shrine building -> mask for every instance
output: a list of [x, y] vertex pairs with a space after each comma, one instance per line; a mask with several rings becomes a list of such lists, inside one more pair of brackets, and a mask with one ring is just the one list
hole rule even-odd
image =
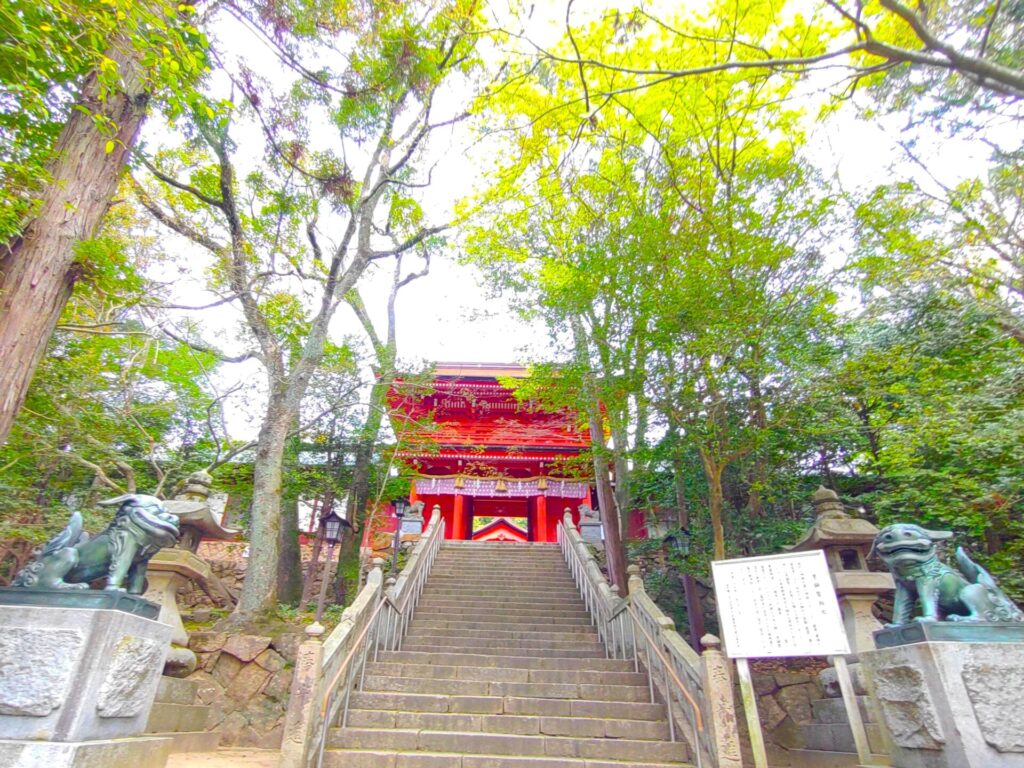
[[436, 505], [445, 521], [446, 538], [464, 540], [555, 542], [557, 524], [568, 507], [577, 521], [580, 504], [591, 505], [591, 468], [583, 453], [590, 447], [587, 432], [575, 413], [545, 411], [532, 404], [518, 402], [510, 389], [501, 384], [498, 379], [527, 377], [527, 369], [514, 365], [445, 363], [435, 366], [433, 381], [425, 384], [399, 378], [389, 393], [393, 425], [401, 447], [397, 457], [415, 471], [409, 502], [423, 501], [427, 523]]

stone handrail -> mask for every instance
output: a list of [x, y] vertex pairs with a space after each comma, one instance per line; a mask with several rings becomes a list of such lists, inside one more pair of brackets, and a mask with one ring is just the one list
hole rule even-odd
[[[721, 641], [713, 635], [705, 635], [702, 642], [706, 650], [698, 654], [676, 630], [674, 621], [663, 612], [647, 594], [637, 566], [629, 566], [630, 612], [643, 628], [645, 636], [653, 638], [657, 650], [646, 663], [660, 666], [667, 662], [675, 677], [680, 680], [699, 707], [699, 715], [704, 727], [697, 737], [703, 763], [721, 768], [741, 768], [742, 762], [730, 663], [721, 650]], [[687, 707], [673, 707], [676, 720], [690, 720], [691, 714]], [[654, 674], [653, 680], [665, 699], [671, 701], [658, 674]]]
[[444, 532], [443, 519], [435, 516], [416, 545], [396, 584], [386, 594], [383, 573], [376, 564], [353, 603], [344, 610], [340, 622], [321, 643], [323, 629], [318, 623], [306, 628], [308, 639], [299, 646], [285, 721], [279, 768], [310, 768], [319, 764], [328, 730], [327, 724], [335, 721], [342, 706], [347, 704], [348, 695], [334, 695], [341, 684], [351, 685], [353, 674], [346, 674], [357, 659], [364, 664], [368, 654], [380, 645], [390, 644], [406, 625], [393, 622], [381, 632], [381, 616], [395, 613], [396, 600], [401, 615], [413, 607], [422, 587]]
[[614, 632], [613, 619], [625, 609], [626, 603], [608, 583], [589, 549], [572, 520], [570, 512], [565, 512], [564, 523], [557, 528], [557, 540], [562, 550], [571, 573], [599, 635], [611, 655], [627, 655], [632, 652], [632, 646], [627, 646], [629, 638]]
[[[637, 566], [630, 566], [629, 595], [624, 601], [608, 583], [568, 512], [559, 530], [559, 541], [571, 570], [611, 657], [631, 658], [646, 667], [652, 685], [670, 706], [670, 731], [675, 739], [676, 723], [688, 725], [682, 730], [687, 734], [699, 765], [735, 768], [742, 766], [736, 713], [729, 662], [720, 649], [720, 641], [710, 634], [703, 639], [707, 650], [698, 654], [675, 629], [674, 622], [662, 612], [646, 593]], [[674, 694], [678, 687], [681, 697]]]

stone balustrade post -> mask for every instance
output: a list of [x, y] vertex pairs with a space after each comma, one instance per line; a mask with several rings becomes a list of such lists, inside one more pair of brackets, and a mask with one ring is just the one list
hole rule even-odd
[[307, 638], [298, 648], [281, 746], [280, 768], [306, 768], [306, 753], [319, 718], [317, 695], [322, 672], [324, 627], [317, 622], [306, 628]]
[[704, 650], [701, 655], [703, 684], [707, 706], [704, 727], [715, 746], [719, 768], [742, 768], [741, 747], [737, 721], [730, 662], [721, 649], [722, 642], [716, 635], [706, 634], [700, 639]]

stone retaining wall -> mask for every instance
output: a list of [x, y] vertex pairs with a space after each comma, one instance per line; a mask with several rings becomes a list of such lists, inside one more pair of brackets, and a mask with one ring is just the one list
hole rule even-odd
[[[827, 665], [824, 659], [792, 660], [752, 661], [752, 679], [758, 699], [758, 707], [770, 765], [780, 768], [791, 764], [787, 754], [789, 749], [801, 749], [805, 747], [805, 736], [801, 727], [814, 723], [812, 701], [823, 698], [824, 694], [818, 678], [818, 672]], [[741, 737], [748, 744], [745, 719], [739, 711]], [[737, 683], [735, 694], [736, 702], [741, 701]]]
[[187, 679], [198, 682], [198, 701], [211, 707], [206, 729], [220, 732], [220, 746], [242, 746], [273, 749], [280, 747], [296, 653], [303, 636], [296, 634], [282, 634], [273, 638], [254, 635], [234, 635], [212, 632], [192, 632], [189, 646], [198, 656], [198, 668]]

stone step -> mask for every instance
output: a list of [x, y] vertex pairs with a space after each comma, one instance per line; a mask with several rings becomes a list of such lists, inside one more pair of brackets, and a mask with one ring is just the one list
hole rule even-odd
[[161, 675], [154, 702], [184, 705], [195, 705], [199, 685], [197, 681], [170, 677]]
[[482, 550], [512, 551], [521, 550], [525, 551], [542, 550], [560, 551], [560, 547], [557, 543], [547, 542], [488, 542], [457, 540], [444, 540], [441, 547], [442, 551], [471, 549]]
[[560, 616], [585, 619], [590, 623], [591, 615], [579, 604], [566, 603], [559, 605], [541, 605], [524, 602], [499, 604], [484, 600], [466, 600], [462, 601], [450, 600], [441, 601], [435, 598], [423, 598], [417, 606], [417, 616], [428, 618], [438, 618], [447, 616], [471, 617], [476, 616], [487, 617], [491, 616], [516, 618], [534, 616], [538, 616], [543, 618]]
[[[790, 749], [787, 754], [791, 768], [858, 768], [861, 764], [856, 753], [801, 749]], [[873, 753], [871, 765], [880, 766], [887, 766], [891, 764], [887, 755]]]
[[346, 726], [357, 728], [411, 729], [557, 736], [603, 738], [626, 738], [648, 740], [669, 740], [668, 724], [664, 721], [595, 718], [589, 717], [560, 717], [499, 714], [465, 714], [384, 710], [350, 709]]
[[566, 561], [558, 555], [545, 556], [512, 558], [502, 557], [500, 559], [493, 557], [486, 558], [453, 556], [443, 554], [435, 560], [434, 568], [442, 567], [447, 568], [468, 568], [484, 570], [489, 566], [499, 570], [514, 569], [560, 569], [563, 573], [569, 570]]
[[[567, 578], [545, 579], [534, 580], [526, 577], [504, 576], [492, 574], [487, 577], [471, 578], [438, 576], [432, 583], [430, 589], [451, 590], [463, 595], [480, 595], [501, 594], [506, 596], [515, 595], [528, 595], [532, 597], [542, 597], [547, 594], [579, 595], [576, 584]], [[435, 579], [433, 574], [430, 579]]]
[[436, 611], [470, 613], [494, 613], [505, 614], [528, 613], [540, 613], [546, 615], [565, 615], [590, 617], [581, 601], [557, 603], [543, 603], [525, 600], [497, 602], [493, 600], [468, 597], [460, 599], [451, 598], [443, 599], [432, 596], [424, 596], [419, 603], [421, 607], [430, 606]]
[[597, 631], [590, 623], [582, 624], [553, 624], [543, 623], [467, 621], [417, 618], [410, 627], [409, 634], [427, 632], [451, 636], [484, 637], [520, 637], [538, 639], [533, 636], [549, 637], [553, 639], [570, 640], [579, 639], [579, 635], [597, 637]]
[[542, 574], [563, 579], [571, 579], [571, 572], [564, 562], [560, 561], [544, 562], [496, 562], [494, 558], [489, 558], [478, 562], [461, 562], [447, 561], [440, 559], [436, 560], [431, 570], [431, 577], [443, 575], [468, 579], [475, 576], [489, 577], [511, 574], [523, 576], [534, 574]]
[[523, 602], [542, 602], [549, 601], [556, 604], [563, 603], [570, 603], [577, 605], [583, 602], [576, 590], [568, 591], [564, 589], [561, 593], [563, 597], [552, 597], [551, 593], [540, 590], [533, 592], [529, 592], [521, 590], [510, 590], [503, 587], [496, 587], [490, 590], [449, 588], [442, 588], [434, 586], [428, 586], [423, 592], [421, 599], [464, 600], [472, 600], [487, 601], [507, 599]]
[[647, 684], [647, 674], [631, 671], [612, 671], [552, 669], [536, 669], [505, 667], [450, 666], [434, 664], [392, 663], [378, 661], [368, 663], [366, 671], [369, 675], [394, 677], [406, 679], [428, 679], [481, 682], [538, 683], [571, 684], [618, 685], [643, 686]]
[[[855, 753], [856, 747], [850, 727], [845, 722], [836, 724], [814, 724], [801, 726], [806, 748], [810, 750], [846, 752]], [[876, 724], [866, 723], [865, 728], [868, 738], [869, 747], [873, 752], [883, 754], [887, 751], [880, 727]]]
[[559, 569], [563, 572], [568, 572], [568, 566], [565, 560], [560, 555], [548, 553], [527, 557], [488, 556], [482, 557], [471, 555], [464, 556], [443, 553], [435, 560], [434, 567], [462, 567], [478, 569], [484, 569], [488, 566], [503, 570], [508, 569], [527, 569], [531, 568], [546, 569]]
[[630, 739], [578, 738], [553, 736], [446, 731], [434, 731], [411, 729], [376, 729], [347, 727], [332, 730], [329, 745], [334, 748], [357, 749], [387, 749], [399, 751], [431, 751], [460, 754], [474, 754], [547, 757], [566, 757], [659, 762], [682, 761], [688, 757], [686, 745], [679, 743]]
[[508, 644], [501, 644], [492, 639], [467, 639], [455, 640], [445, 637], [432, 638], [428, 634], [417, 637], [406, 637], [401, 646], [402, 651], [425, 653], [449, 653], [466, 654], [483, 653], [513, 656], [528, 655], [543, 658], [563, 657], [584, 658], [606, 658], [607, 652], [599, 642], [569, 642], [557, 643], [540, 641], [518, 640]]
[[542, 630], [547, 627], [557, 627], [559, 631], [572, 631], [573, 626], [591, 627], [591, 620], [587, 615], [565, 616], [554, 612], [550, 615], [524, 616], [510, 615], [506, 616], [483, 614], [454, 615], [423, 613], [417, 611], [415, 622], [418, 626], [446, 628], [485, 629], [513, 627]]
[[201, 705], [174, 704], [159, 702], [152, 706], [145, 730], [150, 733], [205, 731], [209, 708]]
[[610, 685], [579, 683], [561, 683], [478, 681], [420, 678], [406, 678], [367, 674], [364, 680], [363, 690], [367, 691], [453, 695], [517, 697], [565, 699], [581, 699], [601, 701], [641, 702], [649, 700], [648, 686], [632, 685]]
[[[534, 643], [534, 647], [547, 647], [554, 648], [592, 645], [600, 643], [596, 630], [586, 631], [582, 626], [578, 632], [550, 632], [526, 631], [510, 629], [499, 630], [422, 628], [417, 627], [410, 630], [406, 638], [418, 643], [423, 642], [434, 643], [440, 645], [460, 647], [464, 649], [494, 646], [515, 647], [524, 642]], [[489, 641], [482, 644], [468, 641]], [[520, 646], [526, 648], [531, 646]]]
[[505, 562], [511, 560], [523, 560], [543, 562], [558, 561], [565, 565], [565, 557], [560, 550], [554, 549], [540, 550], [533, 552], [524, 551], [520, 552], [501, 552], [500, 557], [495, 557], [495, 553], [482, 550], [475, 552], [470, 552], [442, 549], [437, 555], [438, 563], [442, 560], [475, 560], [479, 562], [494, 561]]
[[429, 652], [417, 652], [404, 650], [383, 652], [378, 655], [378, 661], [391, 663], [454, 666], [563, 670], [584, 670], [626, 672], [635, 672], [633, 661], [619, 659], [564, 657], [540, 657], [533, 655], [523, 655], [519, 656], [499, 654]]
[[[195, 731], [191, 732], [169, 733], [154, 733], [146, 735], [151, 736], [171, 739], [170, 752], [174, 754], [181, 753], [190, 753], [213, 752], [217, 750], [221, 734], [215, 731]], [[139, 766], [139, 768], [145, 768], [145, 766]]]
[[560, 609], [565, 608], [585, 610], [584, 604], [578, 596], [535, 598], [524, 598], [519, 596], [507, 594], [495, 597], [480, 597], [434, 594], [428, 586], [421, 597], [421, 603], [428, 601], [435, 603], [440, 607], [455, 606], [468, 606], [485, 608], [490, 607], [502, 607], [545, 608]]
[[647, 701], [632, 702], [561, 699], [515, 696], [485, 696], [373, 691], [353, 691], [350, 701], [350, 709], [392, 710], [396, 711], [477, 714], [503, 714], [557, 717], [606, 718], [657, 721], [665, 720], [664, 705]]
[[519, 565], [504, 563], [490, 563], [482, 562], [477, 565], [446, 563], [438, 561], [433, 566], [430, 574], [431, 578], [451, 577], [464, 580], [470, 583], [478, 577], [491, 579], [501, 576], [523, 577], [538, 576], [548, 576], [568, 581], [572, 578], [569, 570], [562, 564], [543, 565], [535, 564], [527, 564]]
[[527, 579], [533, 576], [542, 577], [546, 581], [531, 586], [547, 586], [549, 578], [560, 583], [568, 583], [575, 584], [569, 571], [563, 567], [541, 568], [508, 568], [483, 565], [479, 568], [464, 568], [460, 567], [448, 568], [435, 564], [431, 571], [430, 578], [437, 581], [448, 580], [467, 585], [500, 581], [504, 580], [507, 585], [512, 584], [506, 579]]
[[626, 762], [595, 759], [560, 757], [556, 758], [534, 757], [518, 757], [427, 752], [404, 752], [392, 750], [329, 750], [325, 751], [322, 766], [326, 768], [693, 768], [691, 764], [678, 762], [662, 763], [630, 761]]

